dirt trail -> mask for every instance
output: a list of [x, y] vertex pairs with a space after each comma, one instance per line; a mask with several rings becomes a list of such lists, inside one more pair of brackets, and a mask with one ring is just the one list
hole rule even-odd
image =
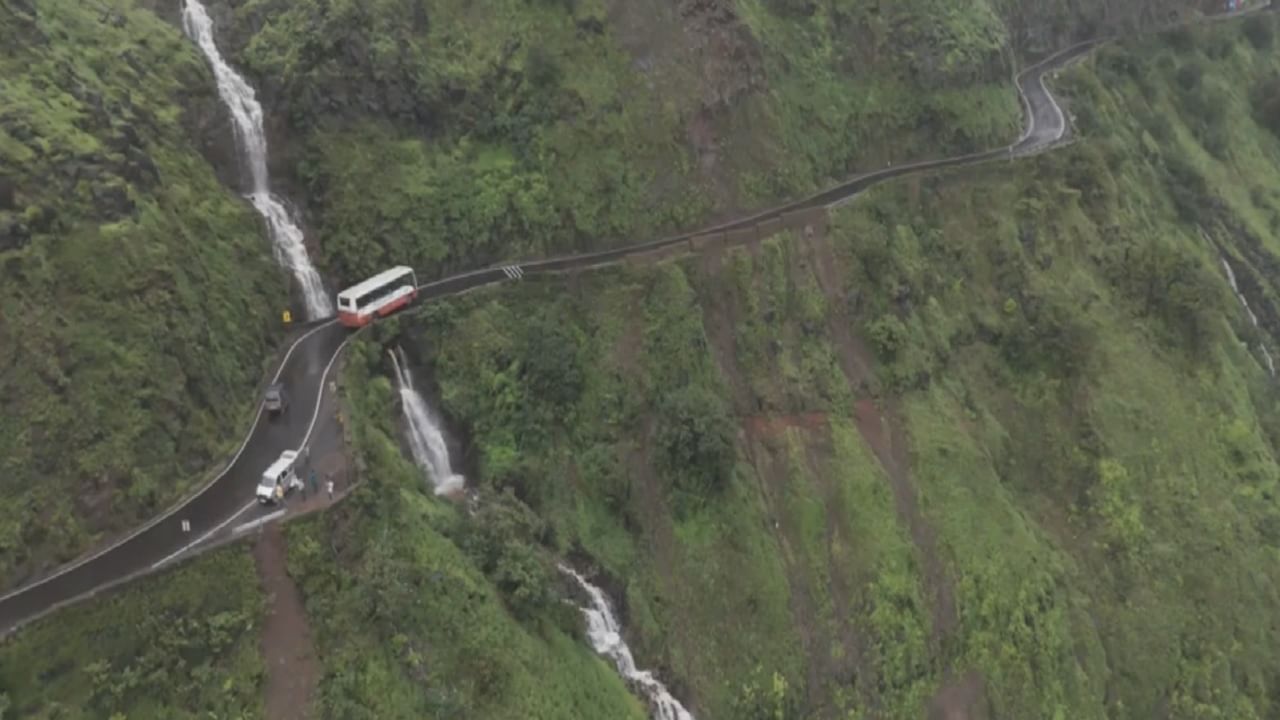
[[286, 569], [286, 543], [280, 524], [270, 524], [263, 528], [254, 546], [253, 553], [260, 581], [267, 600], [267, 610], [261, 637], [261, 648], [266, 669], [265, 716], [273, 720], [304, 720], [310, 716], [310, 709], [318, 684], [321, 668], [314, 650], [301, 594]]
[[976, 672], [970, 672], [961, 677], [948, 679], [934, 698], [929, 709], [928, 720], [979, 720], [990, 716], [984, 688], [983, 676]]

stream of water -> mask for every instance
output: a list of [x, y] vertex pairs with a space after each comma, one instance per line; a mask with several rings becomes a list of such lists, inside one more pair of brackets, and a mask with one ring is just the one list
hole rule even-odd
[[464, 488], [466, 478], [453, 470], [447, 444], [438, 418], [415, 387], [403, 349], [398, 347], [395, 352], [390, 352], [395, 368], [402, 407], [409, 431], [410, 449], [416, 464], [427, 473], [437, 495], [449, 494]]
[[313, 320], [333, 315], [333, 305], [320, 277], [308, 255], [302, 230], [295, 223], [286, 207], [271, 193], [267, 164], [268, 150], [263, 121], [263, 111], [252, 87], [224, 59], [215, 43], [212, 20], [200, 0], [183, 0], [183, 27], [207, 59], [213, 71], [220, 97], [229, 110], [251, 178], [251, 189], [248, 198], [266, 223], [277, 261], [294, 276], [302, 292], [308, 318]]
[[599, 654], [610, 659], [619, 673], [631, 687], [648, 701], [654, 720], [694, 720], [693, 716], [667, 689], [651, 672], [638, 669], [633, 656], [622, 635], [622, 629], [603, 590], [589, 582], [580, 574], [564, 564], [559, 564], [559, 570], [572, 579], [584, 590], [590, 599], [590, 607], [579, 608], [587, 621], [588, 639], [595, 651]]
[[[1254, 327], [1260, 329], [1259, 321], [1256, 315], [1250, 307], [1247, 300], [1239, 288], [1236, 277], [1231, 267], [1225, 258], [1220, 257], [1220, 261], [1227, 275], [1230, 285], [1238, 300], [1246, 312]], [[1274, 360], [1264, 342], [1259, 342], [1259, 346], [1265, 360], [1269, 372], [1272, 377], [1276, 377], [1276, 368]]]

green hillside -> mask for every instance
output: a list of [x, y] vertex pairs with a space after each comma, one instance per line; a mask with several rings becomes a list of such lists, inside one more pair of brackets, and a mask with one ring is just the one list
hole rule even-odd
[[177, 30], [129, 2], [87, 3], [76, 0], [6, 1], [0, 4], [0, 408], [0, 586], [10, 585], [81, 552], [96, 541], [142, 522], [191, 488], [238, 442], [248, 420], [249, 404], [274, 342], [271, 320], [288, 301], [286, 280], [276, 268], [253, 209], [220, 184], [212, 168], [197, 152], [206, 133], [214, 133], [220, 108], [207, 67]]
[[[350, 348], [339, 393], [359, 488], [339, 508], [287, 526], [289, 574], [300, 590], [322, 675], [311, 707], [319, 718], [647, 718], [646, 707], [590, 647], [558, 560], [588, 571], [616, 602], [634, 653], [702, 720], [917, 718], [1268, 718], [1280, 715], [1280, 392], [1266, 359], [1280, 352], [1280, 27], [1270, 15], [1124, 39], [1053, 81], [1075, 122], [1075, 143], [1033, 158], [901, 179], [844, 205], [813, 238], [787, 232], [752, 245], [559, 277], [537, 277], [429, 304], [381, 324]], [[1153, 28], [1192, 3], [1025, 0], [558, 2], [419, 0], [230, 0], [210, 4], [229, 52], [260, 88], [271, 117], [273, 168], [300, 205], [328, 275], [349, 279], [402, 260], [427, 277], [492, 261], [632, 242], [812, 190], [855, 169], [1000, 145], [1017, 136], [1020, 108], [1009, 79], [1030, 58], [1096, 32]], [[287, 291], [254, 218], [200, 153], [221, 130], [209, 73], [175, 28], [129, 1], [0, 0], [0, 400], [0, 490], [0, 572], [15, 580], [151, 513], [192, 485], [238, 436]], [[34, 625], [0, 646], [0, 717], [260, 717], [263, 597], [241, 544]], [[464, 451], [458, 461], [477, 496], [463, 503], [437, 499], [407, 456], [387, 349], [400, 344]], [[1228, 284], [1226, 262], [1259, 322], [1256, 328]]]
[[458, 0], [254, 1], [234, 4], [236, 25], [224, 32], [234, 57], [259, 84], [281, 127], [280, 160], [303, 188], [325, 258], [338, 276], [355, 279], [391, 261], [408, 259], [428, 277], [504, 258], [527, 257], [632, 242], [812, 190], [857, 168], [882, 167], [887, 161], [987, 148], [1016, 138], [1021, 108], [1010, 83], [1014, 59], [1000, 18], [985, 1], [939, 13], [931, 0], [895, 4], [883, 16], [869, 3], [847, 0], [805, 8], [783, 2], [531, 2], [504, 0], [479, 5]]
[[[635, 241], [810, 191], [853, 170], [996, 145], [1015, 136], [1020, 109], [1009, 79], [1017, 62], [1089, 31], [1102, 17], [1139, 26], [1182, 4], [1164, 0], [1117, 8], [1099, 0], [1041, 18], [1017, 3], [986, 0], [958, 9], [929, 0], [880, 5], [851, 0], [826, 4], [775, 0], [684, 2], [463, 3], [446, 0], [352, 1], [220, 0], [208, 3], [230, 57], [256, 84], [267, 108], [276, 183], [300, 206], [325, 274], [338, 285], [396, 261], [410, 262], [428, 277], [488, 262]], [[0, 520], [0, 576], [11, 586], [140, 521], [198, 483], [241, 434], [251, 391], [275, 338], [270, 321], [286, 303], [287, 280], [271, 263], [260, 223], [227, 189], [238, 173], [232, 134], [205, 64], [177, 29], [179, 5], [155, 0], [8, 0], [0, 6], [0, 102], [0, 298], [0, 387], [7, 411], [0, 422], [0, 486], [10, 499]]]
[[640, 720], [647, 716], [612, 669], [596, 658], [582, 638], [580, 615], [552, 594], [549, 570], [537, 545], [549, 529], [516, 502], [498, 502], [472, 517], [423, 493], [422, 474], [402, 455], [396, 436], [392, 384], [369, 372], [386, 358], [377, 346], [366, 343], [356, 346], [345, 379], [364, 486], [340, 508], [322, 518], [289, 526], [289, 569], [303, 593], [325, 671], [316, 705], [320, 717], [356, 720], [393, 717], [550, 719], [557, 718], [611, 718]]
[[75, 607], [36, 623], [5, 644], [0, 655], [0, 717], [46, 720], [87, 720], [91, 718], [161, 718], [193, 720], [215, 717], [242, 720], [261, 719], [263, 666], [255, 635], [262, 622], [263, 604], [251, 558], [238, 548], [208, 554], [190, 565], [142, 581], [91, 604]]
[[907, 180], [874, 191], [835, 215], [832, 232], [813, 242], [783, 234], [755, 248], [585, 275], [572, 281], [538, 280], [430, 306], [398, 327], [438, 387], [443, 408], [472, 442], [475, 482], [492, 491], [509, 490], [549, 526], [541, 540], [547, 554], [592, 559], [618, 587], [641, 665], [659, 668], [703, 718], [920, 717], [933, 708], [969, 707], [978, 718], [1271, 717], [1279, 707], [1278, 624], [1277, 390], [1258, 349], [1270, 336], [1254, 330], [1231, 292], [1218, 258], [1228, 257], [1265, 329], [1275, 324], [1273, 259], [1280, 225], [1280, 139], [1266, 129], [1270, 85], [1278, 70], [1270, 19], [1165, 35], [1108, 49], [1062, 80], [1082, 130], [1078, 144], [1033, 160]]

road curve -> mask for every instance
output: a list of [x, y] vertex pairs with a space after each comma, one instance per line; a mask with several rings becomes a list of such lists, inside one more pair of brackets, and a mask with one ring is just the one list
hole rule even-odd
[[[0, 597], [0, 637], [36, 617], [127, 578], [147, 571], [176, 551], [215, 529], [223, 520], [237, 514], [253, 497], [258, 474], [285, 449], [301, 447], [319, 406], [324, 368], [349, 333], [333, 319], [305, 326], [303, 333], [291, 344], [272, 377], [285, 383], [290, 392], [290, 409], [279, 418], [269, 419], [260, 404], [249, 434], [226, 467], [200, 491], [119, 541]], [[184, 532], [183, 520], [190, 524]]]
[[[312, 323], [289, 347], [273, 378], [285, 382], [291, 397], [290, 410], [282, 417], [271, 420], [261, 407], [245, 441], [223, 471], [191, 497], [157, 517], [127, 537], [0, 597], [0, 638], [43, 615], [171, 563], [215, 535], [236, 518], [263, 514], [252, 499], [259, 475], [284, 450], [305, 447], [318, 420], [331, 368], [352, 334], [333, 320]], [[1069, 128], [1062, 111], [1044, 84], [1045, 76], [1090, 51], [1097, 43], [1092, 41], [1070, 47], [1023, 71], [1014, 79], [1024, 105], [1024, 130], [1018, 141], [1001, 148], [949, 158], [912, 163], [860, 175], [811, 196], [743, 218], [693, 232], [615, 249], [518, 264], [524, 273], [553, 273], [614, 263], [626, 257], [675, 246], [697, 236], [745, 228], [796, 211], [838, 206], [877, 184], [904, 175], [1021, 156], [1044, 150], [1066, 139]], [[499, 267], [489, 267], [420, 285], [422, 300], [444, 297], [512, 279]]]

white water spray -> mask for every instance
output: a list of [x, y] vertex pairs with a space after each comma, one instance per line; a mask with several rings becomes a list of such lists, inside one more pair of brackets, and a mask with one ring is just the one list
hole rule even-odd
[[590, 598], [592, 606], [580, 609], [587, 621], [588, 638], [593, 648], [597, 653], [610, 659], [619, 673], [629, 685], [642, 694], [649, 702], [654, 720], [694, 720], [693, 716], [666, 688], [651, 672], [638, 670], [633, 656], [622, 635], [622, 630], [602, 589], [590, 583], [582, 575], [561, 563], [558, 567], [561, 572], [575, 580]]
[[[1254, 327], [1260, 329], [1259, 320], [1250, 307], [1247, 300], [1239, 289], [1233, 270], [1225, 258], [1220, 257], [1220, 261], [1227, 275], [1230, 285], [1238, 300], [1246, 312]], [[1276, 366], [1272, 356], [1264, 343], [1260, 341], [1259, 346], [1262, 352], [1271, 376], [1276, 377]]]
[[252, 87], [223, 58], [214, 40], [212, 21], [206, 9], [199, 0], [183, 0], [183, 28], [196, 43], [212, 67], [219, 95], [228, 108], [250, 170], [252, 185], [249, 199], [266, 222], [277, 261], [293, 274], [302, 290], [308, 316], [311, 320], [333, 315], [333, 306], [319, 275], [307, 254], [302, 231], [294, 222], [285, 206], [271, 194], [266, 160], [268, 151], [263, 122], [263, 112]]
[[402, 407], [409, 429], [410, 449], [416, 464], [426, 471], [437, 495], [446, 495], [461, 489], [465, 486], [465, 477], [453, 471], [448, 449], [439, 422], [421, 395], [413, 386], [413, 380], [402, 348], [397, 347], [397, 352], [390, 352], [396, 372]]

